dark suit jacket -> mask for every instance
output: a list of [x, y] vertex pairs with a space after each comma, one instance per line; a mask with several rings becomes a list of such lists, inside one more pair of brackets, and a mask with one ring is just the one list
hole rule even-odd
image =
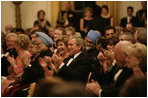
[[[7, 57], [3, 56], [1, 59], [1, 76], [8, 76], [9, 75], [8, 72], [8, 66], [10, 66], [11, 65], [9, 61], [8, 62]], [[12, 54], [16, 60], [17, 54], [17, 53], [15, 49], [9, 49], [11, 50], [6, 50], [5, 53], [7, 53], [7, 51], [12, 58]]]
[[106, 73], [106, 75], [104, 77], [104, 83], [103, 87], [101, 86], [103, 90], [102, 91], [101, 96], [107, 96], [105, 97], [109, 96], [107, 97], [116, 96], [118, 95], [118, 93], [125, 82], [131, 75], [132, 77], [133, 71], [132, 70], [125, 67], [121, 73], [118, 77], [116, 81], [113, 80], [115, 75], [116, 75], [116, 74], [120, 69], [121, 68], [117, 65], [115, 65], [110, 72]]
[[[127, 17], [125, 17], [121, 19], [120, 27], [121, 25], [124, 29], [126, 27], [127, 21]], [[136, 17], [132, 16], [131, 22], [134, 27], [137, 27], [138, 23], [137, 25], [137, 21]]]
[[74, 80], [75, 81], [79, 81], [85, 83], [87, 82], [89, 73], [90, 72], [90, 68], [89, 68], [90, 66], [89, 61], [86, 57], [84, 53], [80, 53], [69, 65], [70, 66], [66, 66], [66, 65], [68, 62], [70, 58], [66, 61], [62, 68], [61, 68], [57, 74], [57, 76], [58, 76], [66, 80], [70, 81]]
[[33, 63], [32, 61], [31, 64], [33, 66], [24, 69], [24, 73], [23, 73], [21, 78], [22, 80], [22, 84], [29, 84], [35, 82], [39, 79], [44, 77], [44, 71], [40, 65], [38, 61], [38, 57], [50, 56], [51, 58], [52, 54], [50, 50], [47, 50], [41, 53], [40, 54]]

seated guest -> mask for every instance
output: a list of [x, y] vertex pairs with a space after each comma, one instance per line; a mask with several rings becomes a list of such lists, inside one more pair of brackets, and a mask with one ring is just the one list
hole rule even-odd
[[141, 43], [147, 46], [147, 33], [145, 32], [142, 33], [141, 32], [137, 38], [137, 42]]
[[36, 48], [38, 48], [39, 55], [35, 58], [34, 56], [34, 61], [30, 63], [29, 63], [27, 59], [24, 58], [23, 61], [26, 67], [25, 67], [23, 75], [21, 76], [22, 82], [20, 83], [25, 84], [29, 84], [35, 82], [40, 78], [43, 78], [44, 76], [44, 72], [39, 64], [38, 59], [40, 57], [48, 56], [52, 57], [52, 53], [49, 49], [48, 47], [51, 47], [53, 43], [52, 39], [45, 34], [46, 33], [39, 32], [34, 33], [36, 34], [37, 38], [36, 38], [32, 41], [35, 45]]
[[105, 31], [105, 37], [108, 38], [114, 36], [115, 36], [116, 31], [114, 27], [110, 26], [107, 26], [104, 31]]
[[120, 27], [121, 25], [124, 29], [126, 26], [126, 24], [132, 24], [132, 26], [136, 27], [137, 25], [137, 21], [136, 17], [132, 15], [134, 10], [132, 6], [128, 6], [130, 7], [127, 7], [127, 17], [122, 18], [121, 20]]
[[91, 20], [93, 20], [93, 9], [89, 7], [88, 7], [84, 9], [84, 17], [80, 19], [80, 29], [83, 40], [87, 34], [88, 30], [88, 26]]
[[124, 32], [120, 34], [119, 37], [120, 42], [121, 41], [126, 41], [124, 40], [129, 41], [131, 41], [129, 42], [135, 43], [135, 40], [133, 35], [129, 32]]
[[112, 51], [114, 50], [114, 46], [119, 42], [119, 38], [117, 36], [113, 36], [109, 38], [107, 38], [107, 50]]
[[65, 28], [60, 28], [60, 27], [56, 29], [54, 33], [54, 39], [53, 39], [55, 43], [63, 34], [64, 36], [66, 33], [64, 29]]
[[[75, 37], [71, 37], [68, 42], [68, 49], [70, 56], [66, 59], [64, 61], [56, 55], [54, 54], [52, 58], [52, 60], [54, 63], [56, 70], [57, 70], [56, 75], [57, 76], [63, 78], [64, 80], [71, 81], [79, 81], [83, 83], [86, 83], [88, 78], [88, 75], [90, 71], [89, 66], [89, 60], [88, 60], [83, 52], [84, 47], [84, 43], [82, 39], [83, 38]], [[47, 63], [50, 63], [51, 65], [51, 60], [50, 62], [49, 59]]]
[[11, 81], [10, 82], [10, 83], [14, 81], [16, 79], [22, 75], [23, 71], [23, 70], [25, 66], [22, 60], [24, 56], [29, 62], [30, 60], [30, 56], [31, 56], [29, 52], [28, 51], [29, 46], [30, 42], [30, 40], [28, 36], [23, 34], [19, 34], [21, 35], [17, 35], [15, 41], [14, 39], [15, 47], [15, 48], [17, 52], [18, 56], [17, 55], [16, 60], [12, 54], [12, 58], [9, 54], [7, 57], [7, 59], [10, 63], [11, 64], [8, 68], [8, 70], [9, 76], [6, 77], [6, 81], [4, 82], [2, 82], [3, 88], [4, 89], [8, 87], [7, 86], [4, 88], [5, 84], [3, 83]]
[[56, 41], [61, 37], [63, 36], [61, 35], [66, 35], [66, 31], [64, 30], [65, 29], [60, 27], [56, 29], [53, 35], [53, 39], [54, 43], [53, 48], [53, 52], [56, 53], [57, 51], [56, 45]]
[[16, 60], [17, 54], [17, 53], [15, 49], [15, 45], [14, 40], [15, 40], [17, 35], [14, 33], [10, 33], [6, 35], [6, 47], [3, 47], [3, 54], [1, 56], [1, 75], [3, 76], [7, 76], [8, 74], [8, 66], [10, 66], [9, 60], [8, 62], [7, 60], [7, 55], [9, 54], [11, 57], [13, 55]]
[[[51, 46], [52, 46], [53, 42], [51, 38], [49, 37], [44, 33], [40, 32], [36, 32], [36, 34], [38, 38], [35, 38], [33, 41], [36, 43], [37, 47], [35, 48], [38, 48], [40, 52], [40, 54], [36, 57], [34, 61], [30, 63], [30, 62], [23, 53], [22, 56], [22, 61], [24, 65], [25, 66], [23, 71], [24, 71], [21, 77], [17, 79], [18, 80], [14, 82], [14, 86], [13, 83], [9, 86], [7, 90], [3, 95], [4, 96], [13, 96], [15, 97], [22, 96], [20, 97], [24, 96], [24, 97], [28, 95], [28, 90], [30, 83], [36, 82], [39, 79], [44, 77], [44, 72], [40, 65], [39, 64], [38, 59], [39, 57], [50, 56], [51, 58], [52, 54], [51, 51], [47, 48]], [[18, 85], [15, 85], [16, 84]]]
[[58, 39], [56, 43], [58, 53], [60, 53], [58, 55], [62, 57], [63, 60], [69, 56], [68, 49], [68, 43], [69, 37], [65, 35], [64, 35]]
[[144, 77], [145, 78], [141, 77], [131, 77], [124, 85], [119, 94], [120, 97], [147, 97], [147, 79]]
[[34, 31], [31, 31], [29, 35], [30, 39], [30, 40], [34, 40], [36, 38], [35, 34], [36, 30], [32, 30]]
[[106, 38], [102, 37], [98, 37], [100, 38], [97, 38], [96, 45], [96, 51], [97, 49], [96, 53], [93, 49], [94, 52], [91, 52], [89, 53], [93, 53], [94, 56], [91, 56], [91, 55], [87, 57], [91, 60], [91, 71], [90, 75], [91, 75], [89, 79], [88, 77], [88, 82], [91, 82], [91, 78], [92, 79], [96, 81], [99, 81], [100, 84], [102, 84], [102, 78], [103, 74], [102, 76], [103, 72], [100, 70], [102, 70], [100, 64], [99, 59], [97, 59], [97, 56], [99, 52], [103, 52], [104, 54], [104, 52], [107, 48]]
[[[68, 38], [69, 40], [68, 36], [64, 35], [62, 37], [57, 40], [56, 44], [57, 48], [57, 53], [55, 54], [63, 60], [69, 57], [68, 48]], [[51, 77], [49, 76], [53, 76], [52, 71], [54, 71], [54, 66], [51, 62], [51, 64], [53, 68], [50, 69], [52, 70], [49, 70], [46, 62], [43, 62], [45, 61], [41, 58], [40, 57], [39, 62], [43, 69], [46, 75], [46, 76]], [[46, 57], [45, 56], [45, 60], [50, 60], [50, 58]]]
[[23, 73], [24, 65], [22, 61], [22, 54], [27, 55], [24, 57], [29, 57], [27, 58], [28, 60], [31, 56], [28, 50], [30, 42], [30, 40], [28, 36], [23, 34], [19, 34], [21, 35], [17, 35], [15, 41], [14, 40], [15, 46], [15, 48], [17, 52], [18, 56], [17, 55], [16, 60], [12, 55], [12, 58], [9, 54], [7, 57], [7, 59], [10, 63], [12, 65], [8, 67], [8, 72], [10, 72], [10, 75], [14, 74], [18, 75]]
[[138, 42], [139, 42], [147, 46], [147, 30], [144, 28], [141, 28], [137, 29], [137, 30], [134, 34], [135, 41]]
[[37, 26], [39, 26], [40, 31], [44, 32], [44, 33], [48, 34], [48, 30], [50, 26], [50, 24], [46, 18], [45, 20], [45, 11], [43, 10], [39, 10], [37, 14], [38, 20], [37, 19], [34, 23], [34, 27]]
[[89, 80], [93, 77], [94, 73], [94, 71], [98, 69], [99, 70], [98, 68], [100, 67], [97, 65], [100, 65], [95, 63], [98, 63], [97, 59], [97, 55], [99, 51], [96, 49], [96, 42], [97, 38], [98, 38], [102, 35], [100, 33], [92, 30], [90, 30], [87, 35], [85, 39], [85, 56], [90, 60], [91, 68], [91, 73], [89, 74], [92, 74], [90, 78], [88, 80], [89, 83]]
[[[86, 50], [88, 51], [91, 50], [89, 51], [96, 49], [96, 42], [97, 38], [101, 36], [99, 33], [92, 30], [90, 30], [87, 35], [86, 39], [85, 40]], [[91, 53], [90, 52], [90, 54], [91, 54]], [[93, 54], [92, 53], [92, 55], [93, 55]]]
[[[134, 71], [135, 69], [140, 68], [144, 75], [145, 74], [146, 76], [147, 68], [147, 47], [145, 45], [138, 43], [136, 43], [136, 44], [128, 46], [127, 48], [126, 46], [124, 50], [127, 55], [126, 61], [127, 65], [127, 67], [132, 69], [134, 73]], [[138, 73], [135, 74], [138, 75]]]
[[75, 34], [75, 29], [71, 27], [67, 27], [65, 28], [66, 34], [66, 35], [70, 37], [70, 36], [74, 36], [76, 33]]
[[117, 96], [118, 93], [120, 89], [125, 82], [132, 74], [132, 70], [125, 67], [125, 62], [126, 56], [122, 50], [125, 47], [131, 45], [131, 42], [127, 41], [123, 41], [118, 43], [117, 44], [114, 49], [115, 54], [115, 58], [116, 62], [115, 64], [109, 72], [108, 73], [107, 66], [109, 65], [106, 65], [105, 61], [99, 61], [102, 62], [101, 66], [103, 66], [105, 74], [104, 79], [103, 77], [104, 83], [104, 84], [100, 86], [100, 84], [96, 81], [92, 80], [92, 82], [88, 84], [87, 84], [86, 88], [89, 92], [99, 96]]

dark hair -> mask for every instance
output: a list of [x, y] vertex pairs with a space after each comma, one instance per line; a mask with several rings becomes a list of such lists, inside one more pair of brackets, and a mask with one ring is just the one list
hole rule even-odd
[[128, 9], [126, 10], [131, 9], [133, 11], [134, 10], [132, 6], [130, 6], [126, 8]]
[[17, 32], [21, 32], [23, 34], [26, 32], [21, 28], [16, 28], [15, 33]]
[[43, 10], [39, 10], [37, 14], [38, 19], [40, 14], [42, 11], [45, 16], [45, 11]]
[[104, 7], [107, 11], [108, 13], [108, 9], [109, 10], [107, 5], [103, 5], [102, 8], [103, 9]]
[[116, 31], [116, 30], [114, 26], [112, 26], [108, 25], [104, 30], [106, 32], [108, 30], [114, 30], [114, 34]]
[[62, 41], [66, 47], [68, 47], [68, 43], [69, 37], [67, 35], [63, 35], [63, 36], [59, 38], [56, 42], [56, 46], [60, 40], [61, 41]]
[[119, 38], [117, 36], [113, 36], [111, 37], [106, 39], [107, 41], [107, 45], [114, 45], [114, 46], [119, 42]]
[[105, 37], [99, 37], [96, 42], [97, 45], [101, 44], [102, 48], [107, 49], [107, 41]]

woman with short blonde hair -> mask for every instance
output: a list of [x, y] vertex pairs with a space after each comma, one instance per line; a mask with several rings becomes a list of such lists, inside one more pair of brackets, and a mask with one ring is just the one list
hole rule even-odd
[[124, 48], [124, 51], [127, 55], [126, 61], [127, 63], [127, 67], [133, 69], [134, 71], [134, 68], [139, 67], [142, 71], [144, 73], [148, 72], [147, 71], [147, 47], [143, 44], [139, 43], [135, 43], [137, 44], [134, 44]]

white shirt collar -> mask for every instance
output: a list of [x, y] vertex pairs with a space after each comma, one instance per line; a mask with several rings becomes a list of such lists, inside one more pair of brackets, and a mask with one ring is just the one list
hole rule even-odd
[[74, 55], [74, 60], [78, 55], [82, 52], [80, 52]]

